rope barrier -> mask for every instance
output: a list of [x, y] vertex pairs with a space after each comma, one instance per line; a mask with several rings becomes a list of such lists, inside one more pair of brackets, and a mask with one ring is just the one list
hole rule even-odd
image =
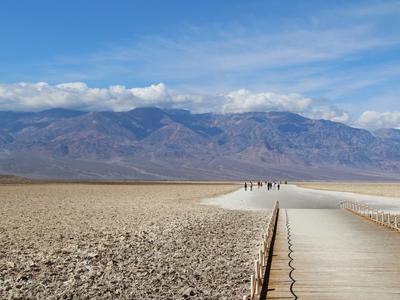
[[292, 264], [293, 260], [292, 256], [291, 256], [293, 252], [292, 247], [293, 245], [291, 239], [291, 231], [288, 214], [287, 209], [285, 209], [286, 217], [287, 236], [288, 244], [288, 250], [289, 250], [288, 254], [289, 260], [288, 265], [291, 269], [291, 271], [289, 273], [289, 277], [292, 281], [291, 285], [290, 286], [290, 291], [294, 298], [296, 300], [298, 299], [298, 297], [295, 293], [293, 289], [293, 287], [296, 281], [293, 276], [292, 273], [293, 273], [295, 269]]

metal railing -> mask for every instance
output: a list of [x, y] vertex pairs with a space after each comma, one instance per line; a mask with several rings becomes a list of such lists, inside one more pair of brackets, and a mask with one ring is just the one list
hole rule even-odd
[[378, 209], [370, 207], [369, 206], [352, 201], [342, 201], [339, 206], [343, 209], [350, 211], [355, 214], [361, 216], [378, 224], [384, 226], [388, 227], [394, 230], [400, 231], [400, 215], [378, 210]]
[[251, 275], [250, 288], [250, 295], [243, 296], [243, 300], [259, 300], [261, 295], [264, 283], [264, 280], [268, 280], [268, 278], [264, 278], [267, 270], [270, 268], [271, 258], [272, 260], [273, 241], [275, 237], [278, 213], [279, 213], [279, 203], [280, 202], [276, 201], [273, 208], [270, 218], [268, 222], [265, 234], [263, 236], [263, 245], [259, 252], [259, 257], [254, 263], [255, 270], [253, 275]]

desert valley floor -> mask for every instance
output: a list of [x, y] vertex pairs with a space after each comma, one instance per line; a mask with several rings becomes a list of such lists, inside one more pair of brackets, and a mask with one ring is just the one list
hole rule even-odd
[[249, 278], [263, 230], [268, 219], [268, 212], [248, 212], [228, 210], [200, 204], [200, 199], [226, 193], [237, 189], [238, 185], [204, 184], [156, 184], [134, 185], [66, 184], [18, 184], [0, 186], [0, 281], [0, 299], [75, 299], [76, 295], [81, 295], [79, 299], [178, 299], [191, 297], [198, 299], [238, 299], [247, 292]]

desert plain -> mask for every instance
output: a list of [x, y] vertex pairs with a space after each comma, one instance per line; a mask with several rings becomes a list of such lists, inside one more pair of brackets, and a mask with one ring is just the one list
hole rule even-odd
[[225, 299], [239, 299], [248, 292], [250, 275], [268, 218], [268, 212], [234, 211], [203, 205], [201, 199], [234, 191], [241, 187], [234, 184], [112, 184], [4, 184], [0, 186], [0, 299]]

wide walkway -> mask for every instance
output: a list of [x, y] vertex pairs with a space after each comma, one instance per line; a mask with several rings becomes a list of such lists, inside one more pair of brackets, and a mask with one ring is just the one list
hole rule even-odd
[[[270, 209], [276, 199], [280, 201], [280, 212], [269, 286], [268, 299], [317, 299], [400, 299], [400, 233], [395, 232], [347, 212], [339, 209], [339, 202], [345, 200], [355, 200], [385, 210], [400, 211], [400, 199], [359, 195], [348, 193], [318, 191], [283, 185], [281, 191], [268, 191], [264, 189], [256, 189], [251, 192], [242, 190], [220, 197], [207, 200], [208, 203], [219, 205], [226, 208], [237, 209]], [[290, 235], [292, 246], [292, 265], [294, 269], [290, 276], [288, 241], [288, 227], [290, 231]]]
[[294, 279], [293, 290], [294, 294], [290, 293], [290, 286], [293, 281], [289, 277], [287, 232], [286, 227], [286, 215], [284, 209], [280, 212], [278, 228], [279, 233], [275, 244], [270, 281], [268, 299], [294, 299], [294, 295], [301, 299], [400, 299], [400, 234], [351, 214], [345, 211], [330, 209], [287, 209], [289, 227], [291, 232], [293, 266], [295, 270], [291, 273]]

